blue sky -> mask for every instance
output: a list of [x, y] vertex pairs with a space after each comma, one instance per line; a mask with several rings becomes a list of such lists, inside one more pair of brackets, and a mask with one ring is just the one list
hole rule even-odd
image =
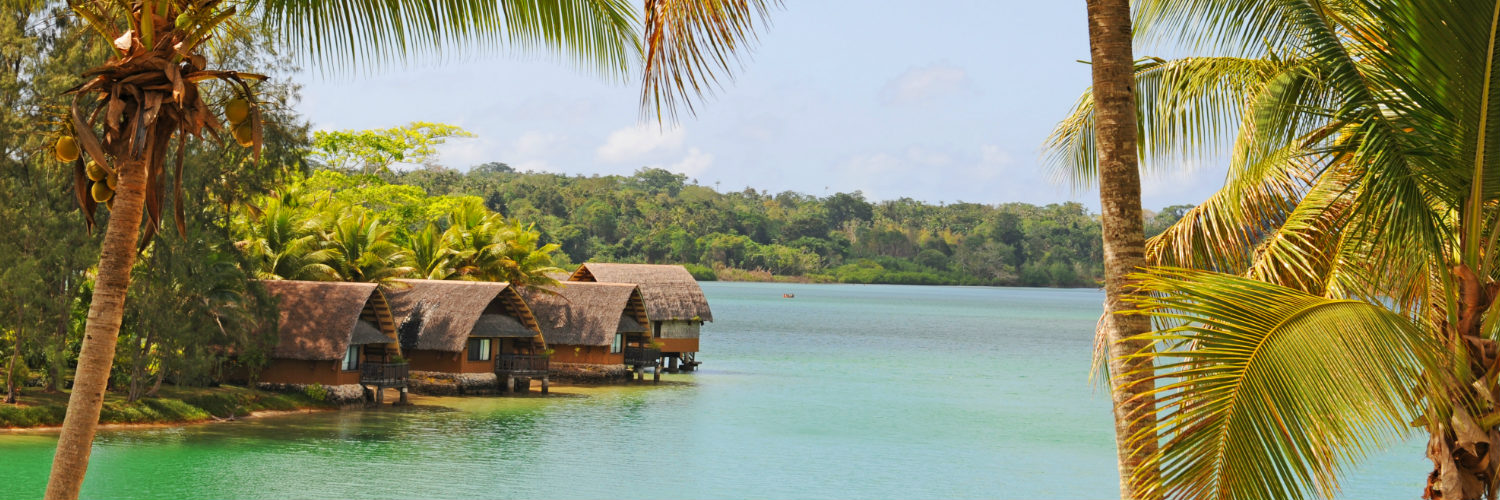
[[[849, 0], [788, 0], [734, 79], [673, 129], [639, 120], [637, 81], [608, 81], [545, 55], [471, 57], [430, 67], [391, 69], [358, 78], [325, 78], [309, 71], [295, 77], [304, 84], [302, 110], [318, 129], [384, 128], [418, 120], [459, 124], [479, 136], [445, 145], [440, 163], [460, 169], [488, 161], [503, 161], [519, 169], [579, 174], [627, 174], [643, 166], [666, 168], [723, 190], [794, 190], [817, 195], [863, 190], [871, 199], [910, 197], [930, 202], [1047, 203], [1076, 200], [1097, 208], [1097, 194], [1053, 183], [1039, 165], [1039, 144], [1089, 82], [1087, 36], [1083, 1], [942, 1], [877, 3]], [[1207, 166], [1145, 180], [1144, 204], [1148, 208], [1201, 201], [1222, 179], [1222, 168]]]

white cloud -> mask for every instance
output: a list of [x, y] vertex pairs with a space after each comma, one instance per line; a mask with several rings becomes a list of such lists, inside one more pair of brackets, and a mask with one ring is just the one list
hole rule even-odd
[[714, 160], [714, 155], [706, 153], [695, 147], [689, 149], [686, 156], [681, 160], [665, 168], [670, 171], [687, 175], [691, 177], [699, 175], [708, 169], [712, 164]]
[[973, 83], [965, 69], [950, 64], [939, 62], [927, 66], [911, 68], [887, 82], [880, 92], [881, 103], [898, 105], [927, 103], [951, 96], [972, 94], [976, 92]]
[[990, 202], [1020, 200], [1031, 201], [1057, 193], [1026, 187], [1039, 174], [1017, 167], [1017, 162], [1009, 152], [995, 144], [982, 144], [972, 148], [955, 149], [916, 145], [901, 150], [874, 152], [852, 156], [837, 165], [845, 189], [860, 189], [873, 199], [886, 199], [918, 193], [932, 193], [923, 198], [930, 202], [966, 200]]
[[528, 131], [519, 136], [512, 146], [510, 154], [520, 157], [530, 157], [546, 155], [555, 151], [558, 145], [563, 142], [563, 138], [557, 134], [535, 131]]
[[996, 145], [986, 144], [980, 147], [979, 161], [975, 166], [969, 169], [969, 175], [973, 178], [983, 180], [990, 180], [999, 178], [1004, 171], [1014, 163], [1014, 158], [1005, 150]]
[[679, 127], [664, 130], [659, 127], [648, 124], [639, 124], [620, 129], [611, 133], [603, 144], [596, 150], [596, 157], [602, 161], [614, 163], [637, 161], [667, 153], [674, 153], [681, 150], [685, 137], [685, 131]]
[[494, 160], [497, 147], [491, 140], [482, 137], [478, 138], [450, 139], [438, 148], [437, 163], [448, 167], [465, 169], [474, 165]]

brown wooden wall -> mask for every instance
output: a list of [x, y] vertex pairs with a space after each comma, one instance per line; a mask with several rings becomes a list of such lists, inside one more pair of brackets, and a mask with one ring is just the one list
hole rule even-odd
[[698, 352], [699, 348], [699, 339], [695, 338], [682, 339], [680, 338], [653, 338], [652, 341], [661, 345], [661, 351], [665, 353], [673, 353]]
[[619, 365], [624, 363], [623, 353], [609, 353], [609, 346], [581, 346], [561, 344], [548, 346], [554, 350], [551, 361], [557, 363], [573, 363], [607, 365]]
[[[491, 355], [489, 361], [468, 361], [468, 344], [466, 343], [463, 351], [457, 353], [444, 351], [426, 350], [412, 350], [404, 355], [410, 364], [412, 370], [452, 373], [486, 373], [494, 371], [495, 357], [501, 352], [502, 344], [508, 344], [511, 339], [493, 338], [491, 342]], [[531, 339], [524, 339], [528, 344]]]
[[339, 369], [342, 361], [325, 360], [315, 361], [280, 359], [272, 359], [260, 374], [259, 381], [270, 383], [339, 385], [359, 383], [360, 371], [344, 371]]

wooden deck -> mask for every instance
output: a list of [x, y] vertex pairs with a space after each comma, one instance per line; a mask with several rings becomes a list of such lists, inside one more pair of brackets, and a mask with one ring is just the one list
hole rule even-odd
[[541, 391], [544, 395], [549, 392], [550, 380], [549, 376], [550, 366], [550, 357], [546, 355], [502, 354], [495, 358], [495, 372], [501, 385], [502, 392], [508, 392], [512, 391], [523, 392], [529, 387], [530, 379], [539, 378], [542, 382]]
[[361, 366], [360, 385], [374, 386], [380, 388], [399, 387], [406, 387], [408, 382], [410, 367], [409, 363], [378, 363], [366, 362]]

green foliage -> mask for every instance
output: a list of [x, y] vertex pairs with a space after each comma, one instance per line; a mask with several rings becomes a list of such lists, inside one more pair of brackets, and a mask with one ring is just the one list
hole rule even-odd
[[695, 279], [699, 281], [713, 281], [717, 280], [717, 276], [713, 269], [699, 264], [688, 263], [683, 265]]
[[0, 428], [24, 428], [50, 426], [60, 426], [66, 414], [66, 405], [25, 406], [0, 405]]
[[[164, 389], [162, 397], [144, 398], [131, 402], [114, 395], [108, 395], [101, 417], [101, 423], [114, 424], [182, 423], [222, 418], [244, 417], [258, 411], [288, 411], [309, 408], [329, 408], [328, 402], [298, 393], [275, 393], [226, 385], [210, 388]], [[67, 393], [45, 394], [38, 403], [24, 406], [0, 405], [0, 428], [23, 428], [61, 425], [66, 411]]]
[[305, 179], [294, 179], [276, 193], [260, 198], [261, 211], [243, 210], [234, 218], [234, 233], [249, 256], [255, 273], [265, 279], [295, 279], [381, 282], [392, 278], [463, 279], [506, 281], [522, 285], [543, 285], [555, 282], [545, 274], [559, 271], [554, 260], [560, 245], [543, 243], [541, 234], [533, 228], [490, 211], [477, 196], [453, 195], [429, 196], [421, 186], [388, 183], [375, 175], [354, 175], [320, 169]]
[[1146, 293], [1140, 309], [1170, 322], [1170, 327], [1146, 336], [1158, 341], [1155, 395], [1163, 416], [1158, 433], [1131, 438], [1161, 440], [1161, 483], [1203, 498], [1297, 498], [1304, 491], [1317, 491], [1329, 497], [1336, 488], [1335, 479], [1344, 467], [1367, 456], [1368, 450], [1399, 442], [1425, 411], [1427, 397], [1446, 387], [1443, 347], [1412, 321], [1380, 306], [1357, 301], [1326, 298], [1251, 279], [1198, 271], [1163, 269], [1135, 276]]
[[320, 384], [313, 384], [305, 387], [303, 393], [309, 398], [315, 401], [326, 401], [329, 394], [327, 388]]
[[436, 159], [437, 148], [451, 138], [467, 138], [475, 136], [461, 127], [439, 123], [413, 122], [408, 125], [384, 129], [362, 130], [314, 131], [312, 141], [313, 151], [312, 160], [320, 166], [342, 172], [357, 172], [367, 174], [390, 174], [392, 164], [401, 163], [419, 165], [427, 165]]
[[171, 422], [189, 422], [210, 419], [209, 413], [201, 409], [178, 400], [167, 400], [155, 398], [147, 398], [130, 403], [120, 402], [105, 402], [100, 415], [100, 423], [124, 423], [133, 424]]
[[[1078, 204], [1039, 206], [1016, 203], [985, 205], [969, 203], [931, 205], [908, 199], [871, 203], [860, 193], [839, 193], [821, 198], [793, 192], [769, 194], [752, 190], [722, 193], [690, 182], [685, 176], [658, 169], [643, 169], [631, 176], [569, 176], [541, 173], [518, 173], [500, 163], [464, 172], [435, 169], [396, 173], [392, 182], [424, 188], [430, 194], [459, 195], [482, 199], [484, 206], [519, 221], [535, 224], [545, 243], [554, 243], [571, 262], [604, 261], [690, 264], [706, 269], [738, 268], [763, 272], [765, 276], [811, 276], [855, 283], [897, 283], [1052, 286], [1094, 286], [1103, 278], [1097, 218]], [[888, 271], [872, 271], [856, 266], [839, 273], [841, 266], [866, 260]], [[754, 278], [763, 274], [714, 272], [718, 276]], [[1178, 206], [1151, 219], [1163, 220], [1182, 211]]]

